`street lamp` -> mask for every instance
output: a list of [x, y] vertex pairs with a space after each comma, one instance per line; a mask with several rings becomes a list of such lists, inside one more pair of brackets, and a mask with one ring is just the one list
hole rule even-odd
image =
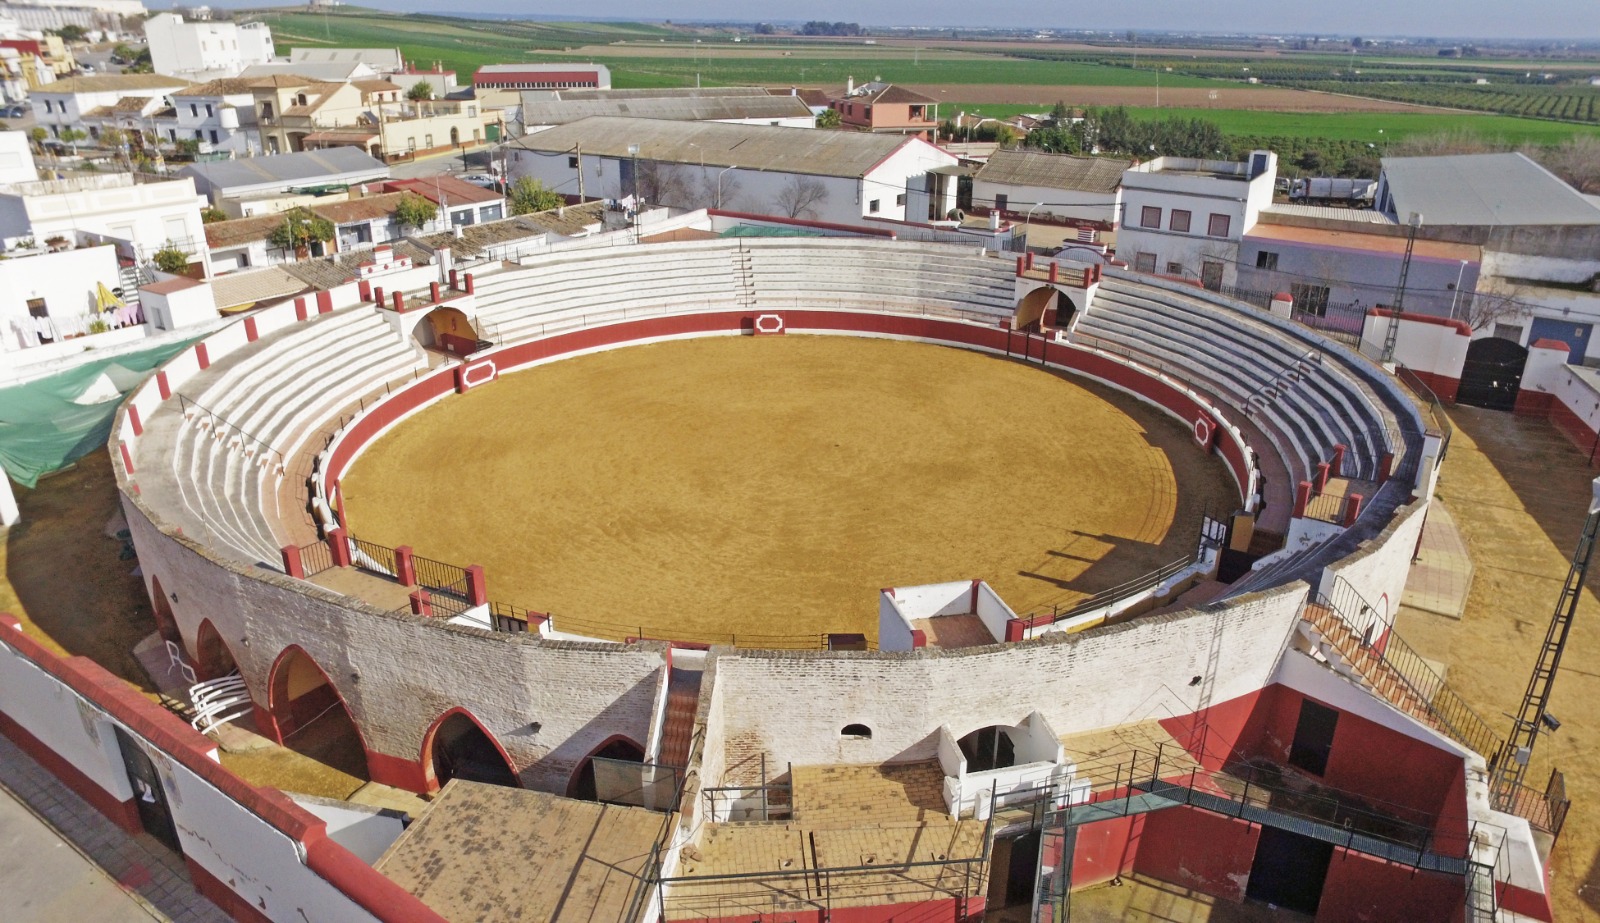
[[1024, 244], [1025, 250], [1029, 246], [1028, 242], [1031, 237], [1031, 214], [1041, 203], [1035, 202], [1029, 208], [1025, 216]]
[[1456, 311], [1457, 301], [1459, 297], [1459, 291], [1465, 268], [1468, 264], [1469, 260], [1461, 259], [1458, 271], [1458, 276], [1453, 289], [1451, 313], [1451, 318], [1454, 319], [1456, 315]]
[[728, 166], [719, 172], [717, 177], [716, 192], [716, 206], [719, 211], [722, 207], [722, 188], [723, 178], [726, 173], [736, 168], [735, 166]]

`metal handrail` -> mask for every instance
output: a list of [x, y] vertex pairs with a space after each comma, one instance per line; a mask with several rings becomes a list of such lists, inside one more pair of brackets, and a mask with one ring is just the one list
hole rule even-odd
[[284, 466], [284, 454], [260, 438], [239, 427], [220, 414], [206, 407], [193, 399], [179, 393], [175, 395], [179, 400], [181, 410], [186, 417], [188, 409], [192, 407], [202, 412], [212, 420], [212, 426], [215, 431], [219, 423], [244, 440], [248, 440], [266, 451], [277, 456], [280, 469]]

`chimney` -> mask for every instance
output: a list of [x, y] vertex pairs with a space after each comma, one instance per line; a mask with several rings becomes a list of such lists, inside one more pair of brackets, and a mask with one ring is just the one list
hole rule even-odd
[[846, 96], [850, 96], [854, 95], [854, 87], [853, 76], [847, 77], [847, 85]]
[[1001, 216], [999, 211], [991, 209], [987, 218], [989, 219], [988, 225], [990, 231], [998, 231], [1000, 227], [1000, 222]]

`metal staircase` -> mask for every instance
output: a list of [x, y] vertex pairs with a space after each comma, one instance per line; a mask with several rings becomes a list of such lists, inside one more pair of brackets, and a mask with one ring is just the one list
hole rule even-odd
[[747, 310], [754, 310], [756, 299], [753, 275], [753, 258], [748, 246], [741, 240], [736, 250], [732, 251], [733, 255], [733, 267], [741, 285], [738, 297], [740, 307]]
[[119, 266], [119, 280], [120, 296], [125, 305], [131, 308], [140, 307], [139, 290], [140, 286], [149, 284], [155, 281], [148, 271], [137, 262]]

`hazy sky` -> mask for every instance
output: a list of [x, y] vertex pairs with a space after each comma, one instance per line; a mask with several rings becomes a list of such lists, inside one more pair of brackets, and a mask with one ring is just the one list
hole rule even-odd
[[[1018, 0], [809, 0], [803, 3], [755, 0], [588, 0], [580, 6], [542, 0], [354, 0], [359, 5], [406, 11], [515, 12], [532, 19], [553, 15], [569, 18], [580, 8], [580, 15], [601, 18], [776, 20], [838, 19], [872, 25], [993, 26], [1048, 26], [1079, 29], [1203, 30], [1210, 32], [1313, 32], [1355, 36], [1532, 37], [1572, 40], [1600, 40], [1600, 0], [1534, 0], [1518, 4], [1503, 0], [1336, 0], [1123, 0], [1113, 3], [1072, 1], [1052, 3]], [[222, 0], [222, 5], [255, 5], [246, 0]], [[166, 6], [159, 0], [152, 0], [150, 9]]]

